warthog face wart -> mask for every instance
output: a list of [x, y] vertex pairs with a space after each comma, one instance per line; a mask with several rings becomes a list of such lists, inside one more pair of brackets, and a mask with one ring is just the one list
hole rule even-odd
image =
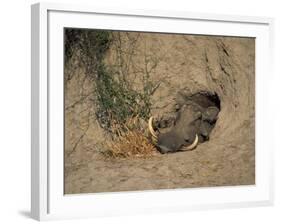
[[152, 142], [157, 146], [158, 150], [162, 153], [174, 152], [182, 150], [190, 150], [196, 148], [197, 144], [208, 140], [210, 132], [213, 128], [217, 118], [219, 112], [219, 108], [215, 106], [209, 106], [206, 108], [199, 104], [193, 102], [189, 102], [189, 104], [184, 104], [177, 112], [173, 127], [172, 126], [171, 130], [165, 133], [156, 133], [153, 126], [153, 117], [150, 118], [148, 124], [150, 133], [152, 137]]

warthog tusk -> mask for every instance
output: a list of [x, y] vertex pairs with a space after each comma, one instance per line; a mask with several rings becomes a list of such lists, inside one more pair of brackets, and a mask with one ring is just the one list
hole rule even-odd
[[152, 122], [153, 124], [153, 117], [152, 115], [149, 119], [148, 124], [149, 131], [153, 138], [153, 141], [156, 142], [157, 142], [158, 138], [156, 132], [154, 130]]
[[192, 144], [185, 148], [185, 150], [191, 150], [195, 148], [197, 146], [198, 142], [199, 138], [198, 140], [198, 135], [196, 134], [194, 142]]

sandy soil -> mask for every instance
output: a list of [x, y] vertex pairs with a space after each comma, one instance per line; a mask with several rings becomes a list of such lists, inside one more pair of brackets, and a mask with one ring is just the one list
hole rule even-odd
[[245, 185], [255, 184], [255, 85], [255, 40], [250, 38], [211, 37], [207, 36], [127, 33], [120, 33], [118, 43], [113, 44], [107, 56], [107, 65], [116, 65], [118, 61], [118, 44], [122, 43], [122, 57], [128, 62], [122, 71], [138, 86], [140, 74], [149, 70], [152, 80], [161, 82], [160, 86], [152, 96], [153, 104], [152, 113], [158, 115], [169, 114], [173, 109], [178, 92], [194, 93], [203, 90], [217, 93], [221, 101], [221, 111], [216, 125], [211, 134], [209, 141], [199, 145], [195, 150], [163, 155], [159, 154], [149, 159], [105, 159], [100, 152], [100, 145], [106, 138], [106, 133], [99, 125], [95, 117], [95, 110], [91, 100], [93, 96], [92, 83], [85, 78], [85, 69], [78, 65], [79, 57], [74, 57], [65, 69], [65, 75], [70, 77], [65, 86], [65, 194], [163, 189], [214, 186]]

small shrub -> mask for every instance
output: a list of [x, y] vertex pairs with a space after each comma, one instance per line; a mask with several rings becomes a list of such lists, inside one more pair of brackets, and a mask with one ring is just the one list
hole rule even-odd
[[136, 90], [131, 86], [127, 75], [121, 77], [117, 69], [106, 65], [104, 61], [105, 55], [110, 46], [113, 41], [114, 36], [112, 31], [67, 28], [65, 31], [65, 63], [69, 62], [71, 58], [75, 55], [79, 57], [79, 61], [86, 71], [86, 77], [93, 81], [93, 90], [95, 98], [92, 100], [95, 107], [96, 117], [101, 127], [111, 133], [112, 141], [105, 146], [112, 157], [146, 157], [152, 155], [156, 150], [145, 135], [139, 124], [131, 126], [130, 122], [138, 120], [148, 120], [150, 115], [151, 103], [151, 95], [155, 90], [155, 86], [151, 81], [148, 73], [144, 76], [141, 90]]

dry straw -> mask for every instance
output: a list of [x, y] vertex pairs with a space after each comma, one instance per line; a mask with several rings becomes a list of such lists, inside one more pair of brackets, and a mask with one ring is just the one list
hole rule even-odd
[[115, 158], [130, 158], [128, 157], [146, 158], [158, 154], [156, 147], [151, 143], [150, 139], [146, 136], [146, 132], [140, 124], [140, 119], [137, 117], [128, 119], [125, 126], [125, 130], [120, 129], [118, 126], [115, 128], [117, 135], [113, 140], [105, 143], [104, 145], [107, 150], [106, 153], [107, 156]]

